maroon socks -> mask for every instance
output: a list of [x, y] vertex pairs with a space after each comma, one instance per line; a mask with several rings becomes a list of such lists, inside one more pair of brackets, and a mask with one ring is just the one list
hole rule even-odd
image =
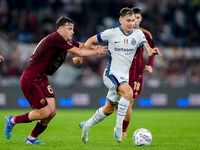
[[48, 126], [45, 126], [39, 123], [39, 120], [36, 124], [36, 125], [32, 131], [30, 135], [35, 138], [39, 136], [47, 127]]
[[28, 123], [33, 121], [30, 121], [28, 117], [29, 113], [26, 113], [26, 114], [15, 116], [14, 119], [15, 123]]
[[127, 128], [129, 124], [129, 121], [127, 121], [123, 120], [123, 130], [121, 131], [126, 132]]

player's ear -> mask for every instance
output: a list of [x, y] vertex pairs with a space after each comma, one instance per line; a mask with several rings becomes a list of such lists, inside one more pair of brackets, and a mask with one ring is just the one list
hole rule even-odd
[[122, 22], [122, 18], [120, 16], [119, 21], [121, 24]]
[[58, 29], [58, 30], [61, 34], [63, 31], [63, 26], [60, 26]]

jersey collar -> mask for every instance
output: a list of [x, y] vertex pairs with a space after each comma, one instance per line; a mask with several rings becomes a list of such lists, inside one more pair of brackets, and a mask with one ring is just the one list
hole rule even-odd
[[128, 36], [133, 33], [133, 29], [130, 34], [126, 35], [121, 26], [119, 26], [119, 28], [124, 35], [127, 36]]

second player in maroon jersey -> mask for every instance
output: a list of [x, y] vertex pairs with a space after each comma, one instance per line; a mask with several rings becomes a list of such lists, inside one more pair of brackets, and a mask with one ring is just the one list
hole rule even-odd
[[[144, 64], [143, 57], [143, 51], [144, 51], [143, 47], [139, 47], [139, 49], [136, 54], [132, 62], [129, 73], [129, 84], [131, 87], [133, 91], [133, 96], [132, 100], [129, 105], [126, 115], [123, 121], [123, 129], [122, 136], [125, 137], [126, 137], [126, 132], [131, 118], [132, 112], [132, 106], [135, 98], [139, 96], [141, 92], [142, 88], [143, 80]], [[151, 48], [152, 48], [156, 47], [154, 45], [153, 38], [150, 32], [144, 29], [139, 26], [141, 21], [142, 21], [142, 15], [141, 17], [142, 11], [138, 8], [135, 7], [131, 9], [135, 12], [135, 16], [136, 20], [135, 23], [135, 28], [140, 29], [144, 34]], [[152, 73], [153, 69], [152, 70], [154, 60], [154, 56], [152, 57], [148, 57], [148, 63], [145, 67], [145, 70], [151, 73]]]

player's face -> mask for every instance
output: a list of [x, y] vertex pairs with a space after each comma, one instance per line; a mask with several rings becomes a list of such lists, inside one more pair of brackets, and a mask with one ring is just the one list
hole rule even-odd
[[64, 36], [66, 40], [71, 40], [73, 36], [74, 32], [74, 24], [70, 23], [66, 23], [66, 24], [63, 28], [63, 36]]
[[119, 19], [120, 22], [123, 30], [124, 30], [125, 34], [127, 34], [131, 33], [134, 27], [135, 21], [135, 15], [134, 14], [132, 15], [127, 15]]
[[135, 21], [134, 28], [138, 29], [141, 21], [142, 21], [142, 17], [141, 14], [135, 14]]

